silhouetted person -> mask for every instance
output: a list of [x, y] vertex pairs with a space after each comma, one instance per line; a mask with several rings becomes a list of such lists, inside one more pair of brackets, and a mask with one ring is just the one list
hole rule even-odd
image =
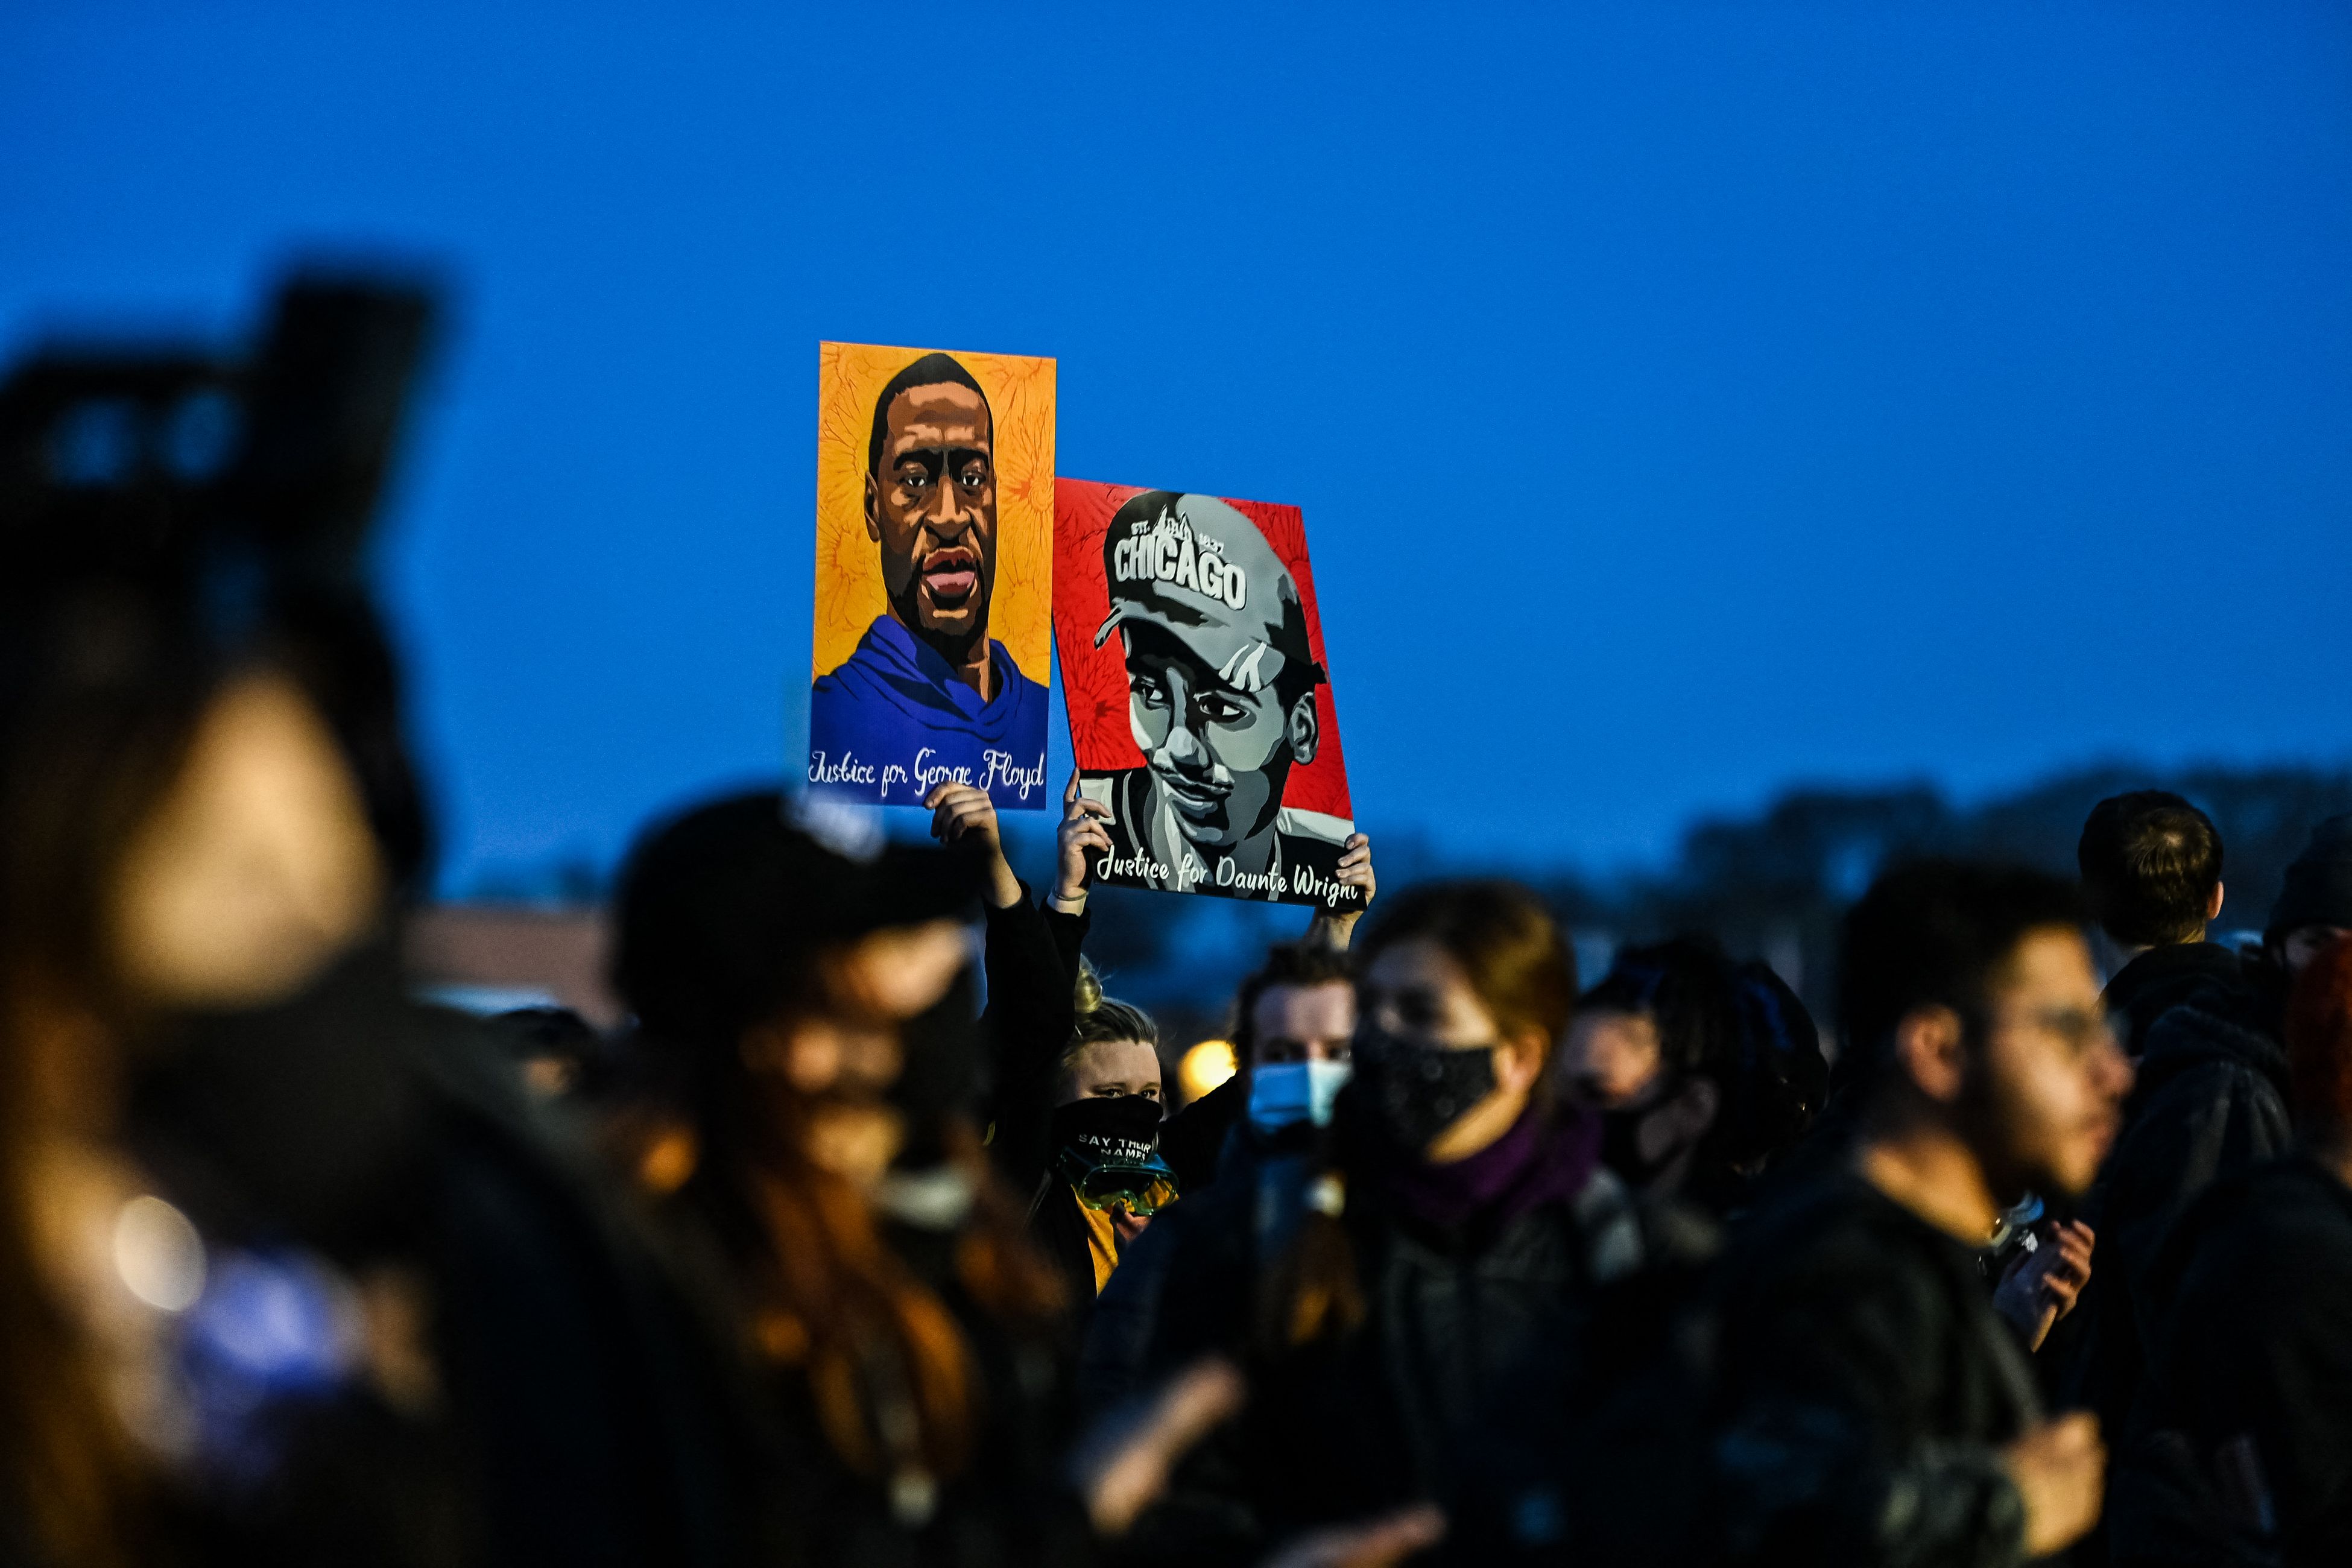
[[2111, 1560], [2118, 1565], [2256, 1563], [2332, 1565], [2352, 1562], [2352, 939], [2340, 939], [2305, 963], [2284, 1020], [2299, 1139], [2294, 1152], [2220, 1183], [2182, 1218], [2146, 1280], [2156, 1322], [2147, 1384], [2112, 1492]]
[[2146, 1347], [2156, 1329], [2147, 1279], [2174, 1226], [2198, 1196], [2219, 1180], [2288, 1152], [2292, 1140], [2287, 1060], [2280, 1023], [2286, 989], [2317, 948], [2352, 925], [2352, 816], [2324, 820], [2287, 872], [2259, 952], [2245, 955], [2233, 980], [2200, 983], [2147, 1026], [2124, 1128], [2084, 1214], [2100, 1237], [2100, 1269], [2091, 1288], [2083, 1342], [2069, 1348], [2053, 1380], [2065, 1396], [2098, 1412], [2111, 1430], [2126, 1421], [2140, 1391]]
[[660, 1212], [681, 1254], [699, 1260], [746, 1366], [772, 1446], [765, 1482], [795, 1563], [833, 1565], [1066, 1562], [1082, 1547], [1082, 1526], [1060, 1482], [1059, 1289], [1028, 1246], [1017, 1200], [993, 1182], [971, 1115], [979, 1066], [968, 985], [970, 868], [938, 852], [893, 850], [869, 865], [847, 860], [783, 819], [781, 796], [763, 791], [708, 804], [656, 826], [633, 849], [617, 894], [615, 981], [648, 1037], [686, 1064], [697, 1148], [694, 1172]]
[[2077, 847], [2077, 861], [2093, 915], [2126, 961], [2108, 983], [2104, 997], [2120, 1044], [2137, 1059], [2147, 1030], [2158, 1016], [2206, 985], [2233, 986], [2239, 982], [2239, 957], [2231, 948], [2206, 941], [2207, 926], [2218, 916], [2223, 902], [2223, 846], [2206, 815], [2175, 794], [2150, 790], [2113, 796], [2099, 802], [2087, 819]]
[[[5, 736], [0, 958], [16, 1005], [0, 1036], [12, 1171], [0, 1219], [0, 1254], [36, 1271], [12, 1303], [0, 1396], [8, 1438], [5, 1507], [69, 1563], [166, 1543], [193, 1562], [548, 1563], [721, 1562], [742, 1549], [722, 1386], [648, 1256], [629, 1245], [578, 1168], [549, 1146], [497, 1047], [476, 1022], [407, 999], [394, 947], [393, 865], [299, 644], [281, 640], [219, 663], [191, 647], [145, 679], [53, 694], [38, 724]], [[48, 1244], [112, 1232], [110, 1269]], [[20, 1248], [26, 1204], [48, 1218]]]
[[2306, 847], [2287, 868], [2265, 931], [2265, 949], [2274, 954], [2278, 966], [2291, 975], [2298, 973], [2322, 947], [2352, 931], [2352, 813], [2325, 819], [2315, 826]]
[[1769, 1161], [1801, 1139], [1821, 1102], [1828, 1070], [1812, 1021], [1793, 992], [1762, 963], [1734, 964], [1712, 943], [1686, 938], [1621, 951], [1604, 977], [1580, 997], [1559, 1065], [1561, 1086], [1602, 1116], [1604, 1163], [1637, 1194], [1694, 1203], [1720, 1219], [1743, 1205], [1750, 1184]]

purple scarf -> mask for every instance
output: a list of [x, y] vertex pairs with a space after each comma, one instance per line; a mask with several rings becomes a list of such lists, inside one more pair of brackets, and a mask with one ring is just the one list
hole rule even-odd
[[1387, 1184], [1391, 1197], [1402, 1214], [1431, 1226], [1456, 1230], [1475, 1225], [1497, 1228], [1548, 1202], [1571, 1200], [1583, 1190], [1598, 1163], [1601, 1133], [1599, 1118], [1581, 1109], [1566, 1107], [1551, 1117], [1531, 1105], [1505, 1134], [1489, 1146], [1460, 1161], [1440, 1164], [1417, 1160], [1391, 1174]]

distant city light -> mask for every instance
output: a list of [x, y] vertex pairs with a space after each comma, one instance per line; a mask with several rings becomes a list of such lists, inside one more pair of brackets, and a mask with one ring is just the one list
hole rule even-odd
[[1188, 1104], [1206, 1095], [1233, 1078], [1238, 1068], [1234, 1047], [1226, 1040], [1213, 1038], [1201, 1041], [1186, 1051], [1179, 1065], [1178, 1077], [1184, 1102]]

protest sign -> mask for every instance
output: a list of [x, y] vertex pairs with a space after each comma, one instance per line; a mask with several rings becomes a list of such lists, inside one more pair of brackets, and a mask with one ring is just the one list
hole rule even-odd
[[807, 781], [812, 791], [843, 800], [915, 806], [938, 782], [961, 782], [985, 788], [1000, 809], [1044, 809], [1059, 803], [1044, 784], [1052, 595], [1055, 363], [1047, 359], [826, 342], [820, 345], [814, 650]]
[[1310, 904], [1341, 913], [1362, 908], [1360, 889], [1336, 881], [1336, 866], [1353, 824], [1301, 512], [1295, 507], [1065, 479], [1056, 481], [1055, 630], [1082, 795], [1110, 807], [1113, 852], [1097, 857], [1098, 881], [1112, 885]]

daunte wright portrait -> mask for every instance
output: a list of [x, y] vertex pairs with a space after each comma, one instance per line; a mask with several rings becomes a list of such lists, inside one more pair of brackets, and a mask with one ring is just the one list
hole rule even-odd
[[1062, 479], [1057, 482], [1055, 628], [1082, 795], [1108, 808], [1111, 849], [1098, 857], [1096, 879], [1108, 884], [1318, 905], [1339, 912], [1360, 908], [1362, 889], [1336, 879], [1353, 828], [1301, 516], [1297, 508]]
[[813, 790], [857, 801], [913, 805], [941, 782], [984, 788], [999, 808], [1047, 808], [1054, 797], [1043, 787], [1047, 708], [1055, 369], [1051, 360], [826, 343], [821, 347], [815, 617], [808, 780]]

